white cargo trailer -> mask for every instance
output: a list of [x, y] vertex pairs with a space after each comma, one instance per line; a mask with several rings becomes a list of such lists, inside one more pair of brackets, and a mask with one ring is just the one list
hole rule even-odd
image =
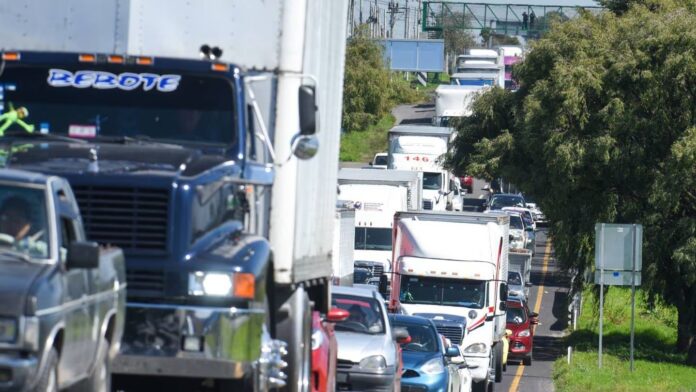
[[352, 286], [353, 282], [353, 264], [354, 252], [353, 245], [355, 241], [355, 209], [351, 207], [339, 206], [336, 210], [334, 224], [334, 235], [332, 261], [333, 261], [332, 283], [335, 285], [348, 286]]
[[397, 213], [394, 218], [393, 277], [389, 307], [393, 310], [431, 318], [437, 315], [453, 315], [467, 318], [467, 332], [457, 344], [462, 346], [467, 363], [478, 366], [471, 371], [473, 380], [484, 390], [488, 390], [488, 384], [494, 380], [500, 382], [502, 375], [503, 338], [506, 324], [505, 302], [507, 298], [508, 247], [509, 216], [502, 214], [491, 214], [419, 211]]
[[[288, 388], [293, 391], [307, 390], [309, 385], [311, 312], [311, 304], [324, 313], [330, 305], [329, 283], [332, 268], [333, 226], [335, 210], [346, 30], [347, 0], [212, 0], [200, 1], [178, 0], [72, 0], [50, 1], [17, 0], [0, 2], [0, 50], [64, 52], [199, 59], [202, 45], [221, 49], [221, 54], [214, 50], [212, 57], [217, 62], [231, 63], [239, 69], [249, 105], [246, 109], [253, 118], [246, 126], [255, 128], [255, 133], [262, 142], [257, 159], [259, 164], [245, 166], [243, 171], [275, 177], [271, 192], [254, 190], [250, 208], [255, 212], [255, 220], [248, 223], [248, 228], [269, 238], [273, 249], [273, 265], [267, 289], [272, 296], [270, 305], [274, 311], [269, 312], [271, 331], [288, 344]], [[302, 135], [300, 89], [304, 87], [315, 92], [317, 135]], [[239, 368], [235, 375], [248, 370]], [[137, 371], [147, 373], [147, 367]]]

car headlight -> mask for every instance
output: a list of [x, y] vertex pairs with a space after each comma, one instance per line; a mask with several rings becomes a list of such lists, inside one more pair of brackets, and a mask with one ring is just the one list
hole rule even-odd
[[436, 357], [428, 361], [423, 365], [421, 367], [421, 371], [426, 374], [430, 375], [439, 374], [445, 371], [444, 366], [441, 358]]
[[312, 333], [311, 340], [311, 348], [313, 351], [319, 348], [321, 345], [323, 341], [323, 335], [321, 330], [317, 330]]
[[253, 274], [247, 273], [234, 273], [206, 272], [198, 271], [189, 274], [189, 282], [188, 289], [189, 295], [198, 296], [230, 297], [255, 298], [255, 278]]
[[18, 324], [17, 319], [9, 318], [0, 318], [0, 342], [5, 343], [15, 343], [17, 338], [18, 330]]
[[385, 371], [387, 366], [385, 358], [381, 355], [376, 355], [368, 357], [361, 360], [358, 366], [363, 369], [380, 372]]
[[464, 351], [465, 353], [470, 354], [481, 353], [485, 353], [487, 348], [485, 343], [476, 343], [469, 345]]
[[527, 329], [520, 332], [518, 334], [519, 337], [529, 337], [530, 335], [530, 330]]

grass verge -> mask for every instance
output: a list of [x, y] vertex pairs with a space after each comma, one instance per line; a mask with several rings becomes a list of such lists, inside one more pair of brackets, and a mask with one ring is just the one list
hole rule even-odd
[[395, 122], [395, 118], [390, 113], [383, 117], [375, 124], [362, 131], [355, 131], [344, 134], [341, 139], [340, 154], [340, 161], [355, 162], [370, 162], [376, 152], [385, 152], [387, 148], [387, 138], [388, 130], [392, 128]]
[[573, 355], [569, 366], [565, 357], [555, 361], [553, 375], [557, 392], [566, 392], [610, 391], [614, 392], [631, 391], [696, 391], [696, 368], [684, 365], [687, 356], [675, 352], [677, 312], [674, 308], [662, 305], [649, 306], [644, 295], [639, 289], [636, 295], [635, 351], [635, 371], [631, 374], [629, 366], [630, 318], [630, 288], [611, 287], [605, 297], [603, 354], [603, 368], [598, 370], [598, 300], [593, 290], [587, 289], [584, 293], [583, 307], [577, 330], [571, 333], [567, 339], [567, 345], [573, 346]]

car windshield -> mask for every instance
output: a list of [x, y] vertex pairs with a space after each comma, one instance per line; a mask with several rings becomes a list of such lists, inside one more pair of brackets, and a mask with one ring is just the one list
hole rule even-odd
[[359, 250], [366, 250], [389, 251], [392, 249], [392, 232], [391, 228], [378, 228], [356, 227], [355, 230], [355, 245], [354, 249]]
[[524, 207], [524, 200], [522, 197], [513, 195], [494, 195], [491, 200], [490, 207], [492, 209], [500, 209], [504, 207]]
[[442, 183], [442, 173], [432, 172], [423, 172], [423, 189], [428, 190], [437, 190], [441, 189]]
[[522, 283], [520, 274], [517, 272], [508, 272], [508, 284], [511, 285], [521, 285]]
[[33, 131], [77, 138], [117, 138], [128, 137], [175, 142], [232, 147], [236, 142], [234, 102], [234, 87], [228, 80], [219, 76], [191, 75], [136, 66], [93, 65], [76, 68], [52, 69], [42, 67], [20, 68], [7, 67], [0, 77], [0, 93], [5, 114], [13, 110], [20, 115], [21, 121], [11, 120], [4, 132], [22, 132]]
[[422, 304], [431, 304], [449, 306], [456, 306], [480, 309], [485, 305], [485, 282], [481, 281], [462, 279], [451, 279], [424, 277], [415, 277], [402, 275], [401, 279], [400, 300], [403, 303]]
[[515, 324], [519, 325], [525, 322], [527, 318], [524, 309], [517, 307], [507, 307], [506, 314], [506, 322]]
[[512, 214], [511, 216], [510, 214], [510, 228], [513, 229], [523, 230], [524, 226], [521, 218], [520, 215], [516, 214]]
[[434, 353], [440, 351], [437, 342], [438, 336], [435, 330], [431, 327], [427, 325], [421, 325], [405, 323], [399, 323], [398, 321], [394, 321], [393, 325], [397, 327], [402, 327], [407, 329], [411, 339], [409, 343], [402, 346], [404, 351], [421, 352]]
[[49, 235], [47, 221], [45, 194], [44, 189], [14, 185], [4, 185], [0, 186], [0, 252], [16, 252], [29, 258], [40, 259], [49, 258], [49, 248], [48, 243]]
[[379, 155], [374, 158], [374, 165], [382, 166], [386, 166], [388, 163], [388, 156], [384, 155]]
[[347, 331], [368, 334], [381, 334], [385, 332], [382, 310], [380, 305], [376, 299], [364, 297], [341, 294], [332, 294], [332, 305], [348, 311], [349, 315], [346, 320], [339, 322], [335, 325], [336, 330], [341, 331]]

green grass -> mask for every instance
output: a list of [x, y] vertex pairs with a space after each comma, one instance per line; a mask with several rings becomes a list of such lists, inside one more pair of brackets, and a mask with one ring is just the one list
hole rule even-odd
[[376, 124], [363, 131], [355, 131], [344, 134], [341, 139], [340, 154], [340, 161], [355, 162], [370, 162], [376, 152], [385, 152], [387, 148], [387, 138], [388, 130], [392, 128], [395, 122], [395, 118], [391, 114], [387, 114]]
[[598, 302], [591, 289], [585, 290], [583, 307], [577, 330], [571, 333], [567, 339], [567, 344], [573, 347], [574, 353], [569, 366], [566, 357], [558, 359], [554, 365], [554, 377], [556, 389], [560, 392], [620, 391], [696, 391], [696, 367], [685, 366], [686, 355], [675, 352], [677, 312], [674, 308], [658, 304], [651, 308], [646, 302], [644, 294], [639, 290], [636, 295], [635, 372], [631, 373], [629, 369], [630, 309], [630, 290], [625, 288], [611, 287], [605, 297], [604, 340], [603, 368], [598, 370]]

